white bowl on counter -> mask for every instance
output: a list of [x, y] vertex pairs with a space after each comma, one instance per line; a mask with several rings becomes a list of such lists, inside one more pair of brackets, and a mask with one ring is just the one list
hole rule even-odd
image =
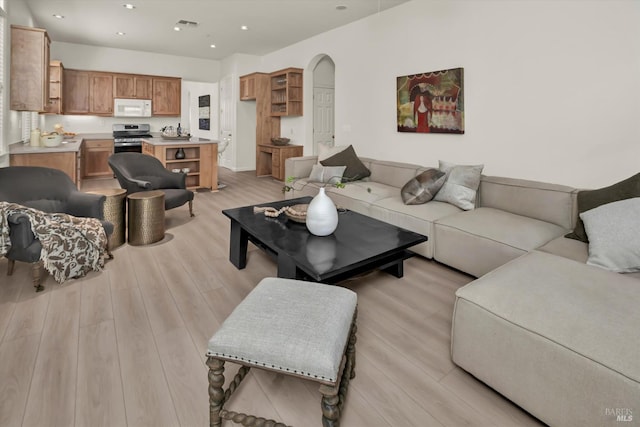
[[63, 139], [63, 135], [54, 134], [50, 134], [52, 135], [41, 136], [40, 139], [40, 144], [45, 147], [56, 147], [60, 145], [61, 145]]

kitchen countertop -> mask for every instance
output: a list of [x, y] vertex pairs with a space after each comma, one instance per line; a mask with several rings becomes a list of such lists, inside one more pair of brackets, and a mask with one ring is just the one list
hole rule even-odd
[[197, 137], [192, 137], [188, 140], [178, 140], [170, 139], [172, 140], [163, 139], [162, 137], [154, 135], [154, 137], [147, 139], [143, 138], [143, 141], [155, 146], [171, 145], [192, 144], [216, 144], [220, 142], [218, 140], [214, 140]]
[[34, 147], [29, 144], [17, 143], [9, 145], [9, 154], [37, 154], [41, 153], [64, 152], [79, 152], [83, 138], [73, 137], [73, 139], [65, 140], [57, 147], [46, 147], [42, 146]]

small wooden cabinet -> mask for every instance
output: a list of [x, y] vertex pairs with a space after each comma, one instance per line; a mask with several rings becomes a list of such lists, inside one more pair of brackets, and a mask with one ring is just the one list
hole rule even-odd
[[64, 69], [63, 72], [63, 80], [65, 83], [63, 87], [63, 96], [62, 100], [63, 108], [63, 114], [89, 114], [89, 72], [80, 70]]
[[152, 81], [152, 110], [154, 116], [180, 116], [181, 112], [181, 78], [161, 77], [154, 77]]
[[82, 165], [82, 178], [108, 178], [113, 176], [113, 173], [108, 164], [108, 159], [114, 152], [114, 139], [102, 139], [90, 140], [85, 139], [82, 148], [82, 156], [83, 160]]
[[245, 75], [240, 77], [240, 101], [254, 100], [258, 99], [257, 98], [258, 94], [262, 92], [263, 87], [269, 83], [268, 79], [268, 75], [264, 73], [260, 73], [256, 72], [251, 74]]
[[276, 116], [301, 116], [303, 113], [303, 70], [298, 68], [288, 68], [270, 74], [271, 108], [271, 115]]
[[[206, 143], [188, 142], [165, 145], [155, 145], [147, 142], [143, 142], [142, 152], [153, 156], [159, 159], [168, 170], [188, 168], [186, 183], [188, 189], [208, 188], [217, 191], [218, 186], [217, 177], [217, 163], [218, 155], [216, 143]], [[180, 149], [184, 150], [185, 156], [183, 159], [176, 159], [176, 152]]]
[[43, 29], [11, 25], [11, 32], [10, 93], [10, 110], [44, 112], [49, 102], [49, 54], [50, 40], [46, 31]]
[[113, 92], [114, 98], [152, 99], [152, 77], [148, 76], [127, 74], [114, 74], [113, 79]]
[[303, 153], [303, 146], [296, 145], [278, 146], [267, 144], [259, 144], [257, 147], [257, 157], [256, 176], [266, 176], [270, 175], [274, 178], [280, 181], [284, 181], [286, 177], [284, 176], [285, 172], [284, 168], [286, 159], [292, 157], [300, 157]]
[[51, 114], [62, 114], [63, 75], [63, 64], [59, 61], [50, 61], [49, 70], [49, 100], [44, 113]]

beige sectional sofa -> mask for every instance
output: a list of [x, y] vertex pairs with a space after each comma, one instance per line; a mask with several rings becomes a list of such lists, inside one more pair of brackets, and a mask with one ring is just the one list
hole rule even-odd
[[[430, 240], [412, 249], [419, 254], [479, 278], [457, 291], [452, 330], [452, 358], [455, 363], [492, 387], [547, 424], [562, 426], [588, 426], [619, 425], [621, 415], [638, 423], [640, 416], [640, 273], [619, 274], [586, 264], [589, 244], [562, 237], [574, 228], [577, 218], [577, 189], [561, 185], [501, 177], [481, 176], [475, 209], [466, 211], [444, 202], [431, 201], [421, 205], [404, 205], [400, 195], [401, 186], [424, 170], [426, 166], [360, 158], [372, 173], [368, 179], [347, 184], [343, 189], [328, 187], [326, 191], [338, 206], [356, 211], [428, 236]], [[316, 194], [318, 184], [306, 181], [317, 159], [316, 155], [286, 159], [285, 176], [300, 178], [290, 186], [295, 189], [285, 194], [287, 198]]]

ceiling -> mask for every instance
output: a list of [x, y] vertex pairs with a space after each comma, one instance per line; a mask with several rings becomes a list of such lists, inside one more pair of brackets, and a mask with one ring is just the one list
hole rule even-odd
[[[53, 42], [65, 42], [200, 58], [219, 60], [235, 53], [241, 53], [261, 56], [303, 40], [406, 2], [407, 0], [60, 0], [24, 0], [32, 13], [37, 27], [46, 28]], [[180, 20], [196, 22], [197, 26], [189, 24], [178, 25], [182, 31], [175, 31], [174, 27]], [[136, 8], [129, 10], [124, 7], [125, 2], [133, 4]], [[64, 15], [63, 19], [54, 18], [54, 14]], [[249, 30], [240, 30], [244, 24]], [[343, 10], [337, 6], [347, 6]]]

